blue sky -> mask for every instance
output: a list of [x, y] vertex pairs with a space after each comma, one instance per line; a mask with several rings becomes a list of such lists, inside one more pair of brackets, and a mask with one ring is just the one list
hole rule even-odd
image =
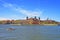
[[31, 17], [37, 16], [38, 17], [36, 18], [41, 17], [41, 19], [45, 19], [45, 21], [48, 17], [51, 21], [51, 18], [53, 20], [60, 21], [60, 0], [0, 0], [0, 20], [11, 19], [25, 19], [26, 16]]

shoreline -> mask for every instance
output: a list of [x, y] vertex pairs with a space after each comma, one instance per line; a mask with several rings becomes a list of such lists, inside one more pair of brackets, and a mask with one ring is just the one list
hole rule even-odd
[[12, 25], [16, 25], [18, 26], [29, 25], [27, 26], [31, 25], [35, 25], [46, 26], [60, 26], [57, 24], [9, 24]]
[[13, 25], [18, 26], [26, 26], [24, 25], [30, 26], [31, 25], [31, 26], [35, 25], [44, 26], [60, 26], [60, 24], [1, 24], [0, 25], [11, 25], [15, 26]]

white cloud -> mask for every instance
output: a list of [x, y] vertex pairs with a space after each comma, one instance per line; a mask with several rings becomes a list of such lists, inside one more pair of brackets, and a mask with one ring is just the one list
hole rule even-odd
[[16, 8], [15, 10], [24, 15], [31, 17], [35, 16], [40, 17], [38, 16], [42, 15], [42, 11], [38, 10], [39, 11], [34, 11], [28, 10], [21, 8]]
[[[24, 9], [16, 5], [9, 3], [4, 2], [3, 6], [11, 9], [12, 10], [17, 12], [18, 14], [18, 12], [26, 16], [32, 17], [35, 16], [39, 17], [42, 13], [43, 12], [38, 9], [38, 11], [33, 11]], [[15, 18], [15, 17], [14, 16], [14, 18]]]
[[8, 20], [8, 18], [0, 17], [0, 20]]
[[9, 7], [13, 8], [15, 6], [13, 4], [5, 2], [6, 1], [0, 0], [0, 2], [2, 2], [1, 6], [2, 5], [4, 7]]
[[4, 3], [3, 6], [6, 7], [13, 7], [13, 5], [9, 3]]
[[20, 10], [19, 11], [19, 12], [27, 16], [40, 16], [41, 14], [41, 12], [39, 11], [30, 11], [22, 9]]
[[30, 11], [19, 7], [19, 6], [9, 3], [6, 3], [6, 2], [2, 5], [5, 7], [9, 7], [9, 8], [18, 12], [24, 15], [29, 16], [40, 16], [42, 13], [43, 12], [38, 9], [38, 11]]

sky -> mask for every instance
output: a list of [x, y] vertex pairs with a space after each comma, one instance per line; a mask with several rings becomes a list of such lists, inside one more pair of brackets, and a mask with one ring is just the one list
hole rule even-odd
[[58, 21], [60, 22], [60, 0], [0, 0], [0, 20], [7, 20], [7, 19], [11, 20], [15, 19], [13, 20], [22, 19], [26, 19], [27, 15], [30, 19], [30, 17], [35, 17], [36, 15], [37, 18], [40, 17], [42, 21], [43, 20], [47, 20], [45, 19], [49, 18], [49, 20], [53, 20]]

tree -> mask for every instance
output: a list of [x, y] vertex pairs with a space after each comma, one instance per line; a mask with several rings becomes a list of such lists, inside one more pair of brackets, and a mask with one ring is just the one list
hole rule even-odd
[[34, 18], [36, 19], [36, 15]]
[[40, 20], [40, 17], [37, 18]]
[[28, 21], [28, 16], [26, 18]]

